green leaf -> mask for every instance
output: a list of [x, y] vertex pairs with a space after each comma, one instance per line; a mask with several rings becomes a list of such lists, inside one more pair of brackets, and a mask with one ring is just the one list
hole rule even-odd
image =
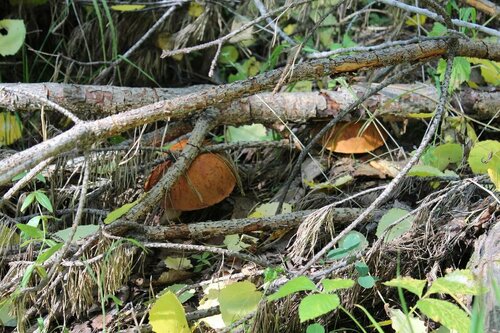
[[226, 325], [229, 325], [234, 322], [243, 318], [247, 315], [255, 311], [262, 297], [262, 292], [256, 290], [256, 286], [248, 280], [231, 284], [221, 290], [218, 299], [220, 305], [220, 309], [223, 320]]
[[474, 64], [480, 66], [481, 75], [482, 75], [485, 81], [489, 84], [496, 86], [500, 86], [500, 63], [485, 59], [473, 58], [468, 58], [469, 61]]
[[324, 279], [320, 282], [322, 283], [324, 292], [331, 292], [336, 290], [341, 289], [351, 288], [355, 283], [355, 281], [351, 279], [347, 279], [337, 278], [335, 279]]
[[468, 162], [472, 170], [476, 174], [486, 174], [489, 168], [494, 168], [500, 164], [500, 142], [495, 140], [484, 140], [486, 141], [477, 142], [473, 147], [470, 152]]
[[20, 230], [26, 235], [33, 239], [44, 239], [44, 232], [36, 227], [30, 226], [25, 224], [17, 223], [16, 225], [19, 230]]
[[145, 5], [140, 5], [125, 4], [121, 5], [116, 5], [110, 6], [111, 9], [115, 11], [125, 12], [141, 10], [145, 8]]
[[330, 251], [326, 256], [330, 259], [336, 260], [353, 255], [356, 252], [360, 251], [364, 249], [369, 245], [364, 235], [356, 231], [351, 231], [344, 236], [344, 237], [340, 239], [338, 248]]
[[365, 276], [369, 274], [369, 268], [367, 264], [361, 261], [357, 261], [354, 266], [356, 270], [360, 276]]
[[35, 192], [31, 192], [25, 199], [21, 207], [21, 212], [24, 212], [28, 206], [29, 207], [34, 201], [35, 199]]
[[154, 332], [159, 333], [190, 333], [191, 331], [187, 322], [184, 309], [175, 295], [169, 291], [157, 299], [149, 311], [149, 321]]
[[239, 57], [239, 55], [238, 51], [236, 47], [232, 45], [227, 45], [223, 47], [222, 47], [218, 61], [219, 63], [224, 64], [235, 64]]
[[434, 281], [429, 289], [428, 294], [439, 293], [445, 293], [451, 295], [477, 295], [481, 292], [481, 288], [470, 270], [457, 270], [448, 274], [444, 277], [439, 278]]
[[461, 162], [464, 153], [463, 146], [459, 144], [455, 143], [448, 143], [433, 147], [432, 147], [425, 152], [421, 158], [422, 162], [426, 165], [431, 166], [443, 171], [447, 168], [449, 164], [456, 164]]
[[317, 290], [316, 286], [308, 277], [304, 276], [299, 276], [287, 282], [278, 289], [278, 291], [268, 296], [268, 301], [273, 301], [287, 296], [300, 291], [313, 290]]
[[35, 196], [38, 203], [52, 213], [53, 213], [53, 208], [50, 200], [46, 194], [44, 192], [40, 191], [35, 191]]
[[311, 92], [313, 87], [312, 81], [308, 81], [302, 80], [304, 81], [299, 81], [291, 85], [291, 89], [290, 92]]
[[[99, 230], [99, 226], [97, 225], [79, 225], [81, 226], [77, 226], [77, 228], [73, 238], [72, 242], [76, 242], [90, 235], [94, 234]], [[70, 227], [65, 229], [64, 229], [54, 233], [54, 236], [58, 237], [60, 239], [65, 242], [68, 240], [71, 233], [72, 228]]]
[[410, 315], [405, 315], [401, 310], [397, 309], [389, 309], [389, 310], [392, 323], [392, 327], [396, 333], [427, 333], [427, 329], [425, 323], [421, 320]]
[[238, 234], [235, 234], [231, 235], [226, 235], [223, 242], [226, 246], [228, 250], [235, 252], [239, 252], [244, 249], [249, 247], [252, 245], [243, 242]]
[[129, 212], [129, 210], [135, 206], [139, 201], [139, 199], [135, 201], [130, 203], [125, 204], [109, 213], [108, 214], [104, 220], [104, 224], [109, 224], [117, 220]]
[[[258, 218], [275, 216], [277, 207], [279, 203], [277, 202], [272, 202], [270, 203], [262, 204], [256, 207], [252, 213], [247, 217], [251, 218]], [[282, 214], [284, 214], [292, 212], [292, 205], [288, 204], [289, 203], [284, 203], [282, 207]]]
[[229, 143], [239, 142], [258, 141], [274, 141], [272, 133], [268, 133], [266, 128], [261, 124], [253, 124], [251, 125], [246, 125], [238, 127], [228, 126], [226, 133], [226, 141]]
[[[466, 58], [462, 57], [455, 57], [453, 61], [453, 66], [450, 80], [449, 89], [449, 93], [456, 89], [464, 82], [468, 81], [470, 77], [471, 69], [470, 63]], [[438, 64], [437, 73], [440, 74], [440, 79], [443, 83], [445, 72], [446, 66], [446, 62], [444, 59], [440, 59]]]
[[392, 287], [398, 287], [403, 288], [411, 292], [421, 298], [426, 282], [427, 281], [423, 280], [414, 279], [410, 277], [399, 277], [383, 283], [384, 285]]
[[381, 238], [385, 231], [391, 226], [390, 230], [385, 234], [384, 242], [390, 242], [395, 239], [403, 235], [411, 229], [414, 218], [414, 216], [409, 216], [401, 221], [395, 225], [391, 227], [393, 223], [400, 219], [409, 213], [408, 211], [398, 208], [393, 208], [388, 211], [384, 214], [379, 222], [376, 233], [377, 238]]
[[268, 267], [263, 271], [264, 281], [266, 283], [271, 282], [277, 279], [279, 275], [283, 274], [284, 273], [284, 269], [281, 267]]
[[470, 324], [470, 319], [467, 314], [456, 305], [447, 301], [425, 298], [418, 301], [416, 305], [417, 307], [424, 315], [450, 329], [456, 330], [459, 333], [468, 333]]
[[432, 166], [426, 165], [415, 165], [408, 171], [408, 176], [425, 177], [443, 177], [445, 173], [441, 172], [438, 168]]
[[438, 22], [435, 22], [432, 29], [428, 34], [429, 37], [436, 37], [443, 36], [445, 35], [447, 31], [446, 26]]
[[[195, 289], [188, 289], [179, 295], [178, 298], [181, 303], [185, 303], [185, 302], [193, 297], [195, 293]], [[186, 288], [188, 286], [185, 284], [174, 284], [170, 286], [168, 286], [165, 290], [165, 291], [169, 291], [175, 294], [182, 289]]]
[[5, 20], [0, 20], [0, 30], [7, 32], [0, 34], [0, 55], [3, 56], [13, 55], [17, 53], [22, 46], [24, 42], [26, 34], [26, 28], [23, 20], [3, 19]]
[[11, 315], [13, 308], [12, 300], [8, 299], [6, 300], [1, 300], [0, 303], [0, 326], [9, 327], [15, 327], [17, 326], [17, 322], [16, 317], [12, 316]]
[[171, 257], [169, 256], [164, 259], [164, 262], [167, 268], [177, 270], [187, 270], [193, 268], [191, 262], [188, 258], [182, 257]]
[[303, 298], [299, 305], [299, 314], [300, 322], [302, 323], [308, 320], [313, 319], [330, 312], [336, 309], [340, 304], [340, 300], [337, 294], [313, 294], [307, 296]]
[[308, 325], [307, 330], [306, 328], [306, 333], [325, 333], [325, 329], [322, 325], [318, 323], [316, 323]]
[[497, 165], [497, 166], [490, 168], [488, 168], [488, 174], [491, 180], [495, 187], [496, 191], [500, 191], [500, 165]]
[[375, 278], [369, 275], [365, 275], [367, 276], [362, 276], [357, 279], [358, 284], [362, 287], [366, 289], [372, 288], [375, 284], [376, 281]]
[[38, 264], [42, 264], [46, 261], [64, 245], [63, 243], [56, 243], [56, 244], [52, 246], [48, 249], [46, 250], [38, 256], [35, 262]]

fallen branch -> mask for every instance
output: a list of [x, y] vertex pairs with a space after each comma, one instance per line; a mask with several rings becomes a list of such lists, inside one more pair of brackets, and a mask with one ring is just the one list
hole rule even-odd
[[[31, 168], [46, 159], [77, 147], [81, 149], [88, 147], [97, 141], [120, 133], [126, 130], [155, 121], [169, 119], [174, 120], [181, 119], [193, 113], [212, 106], [230, 102], [239, 98], [272, 88], [279, 82], [283, 69], [277, 69], [242, 81], [210, 88], [168, 100], [159, 102], [143, 107], [94, 121], [78, 123], [68, 131], [7, 158], [0, 162], [0, 185], [7, 183], [16, 175], [25, 170]], [[444, 55], [447, 51], [447, 43], [443, 41], [428, 41], [417, 44], [370, 52], [359, 55], [345, 56], [327, 60], [322, 59], [302, 63], [295, 66], [290, 82], [295, 82], [328, 75], [352, 72], [360, 70], [431, 59]], [[493, 60], [500, 60], [500, 45], [496, 44], [463, 40], [459, 40], [457, 48], [457, 55], [482, 58]]]

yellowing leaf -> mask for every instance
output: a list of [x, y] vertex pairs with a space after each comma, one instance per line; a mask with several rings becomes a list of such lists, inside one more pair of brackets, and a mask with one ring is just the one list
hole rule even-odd
[[255, 311], [262, 297], [262, 293], [256, 290], [256, 286], [252, 283], [248, 281], [242, 281], [229, 285], [220, 291], [219, 298], [220, 308], [221, 314], [225, 324], [228, 325], [238, 320]]
[[226, 246], [228, 250], [235, 252], [239, 252], [243, 249], [250, 247], [251, 245], [244, 243], [241, 239], [239, 235], [235, 234], [231, 235], [226, 235], [224, 240], [223, 242]]
[[[278, 202], [271, 202], [273, 203], [268, 203], [259, 205], [248, 217], [251, 218], [258, 218], [275, 216], [276, 210], [278, 206]], [[292, 205], [288, 204], [289, 203], [284, 203], [282, 207], [282, 213], [290, 213], [292, 210]]]
[[486, 174], [489, 168], [497, 168], [500, 163], [500, 142], [495, 140], [484, 140], [486, 141], [477, 142], [473, 147], [470, 152], [468, 160], [469, 165], [475, 174]]
[[447, 301], [436, 299], [425, 298], [417, 301], [417, 308], [425, 315], [431, 319], [442, 324], [444, 326], [451, 330], [455, 330], [459, 333], [469, 333], [470, 320], [469, 316], [460, 308], [458, 306]]
[[291, 35], [295, 32], [297, 25], [298, 24], [289, 24], [283, 28], [283, 30], [287, 35]]
[[156, 300], [149, 312], [149, 321], [155, 333], [191, 333], [186, 318], [184, 309], [178, 299], [172, 292], [169, 291]]
[[0, 20], [0, 30], [3, 30], [4, 32], [0, 34], [0, 55], [5, 56], [10, 55], [14, 55], [23, 45], [26, 33], [26, 28], [23, 20], [3, 19], [5, 20]]
[[493, 85], [498, 86], [500, 85], [500, 63], [492, 61], [486, 59], [472, 58], [467, 58], [470, 62], [480, 67], [481, 74], [486, 82]]
[[405, 23], [408, 26], [412, 26], [423, 25], [426, 21], [427, 17], [424, 15], [418, 15], [416, 14], [406, 20]]
[[491, 180], [495, 186], [496, 190], [496, 191], [500, 191], [500, 166], [497, 165], [496, 167], [492, 168], [488, 168], [488, 174]]
[[145, 5], [139, 5], [125, 4], [123, 5], [114, 5], [110, 7], [112, 10], [124, 12], [141, 10], [145, 8]]
[[[14, 143], [22, 137], [22, 125], [20, 121], [16, 115], [10, 112], [2, 112], [0, 115], [0, 147]], [[1, 34], [0, 36], [0, 45], [1, 43]], [[0, 50], [1, 52], [1, 45]]]
[[197, 18], [198, 17], [204, 12], [204, 6], [198, 3], [193, 1], [194, 2], [191, 2], [189, 6], [188, 13], [189, 16]]
[[190, 269], [193, 267], [190, 260], [188, 258], [180, 257], [168, 257], [164, 259], [164, 262], [168, 268], [178, 270], [185, 270]]

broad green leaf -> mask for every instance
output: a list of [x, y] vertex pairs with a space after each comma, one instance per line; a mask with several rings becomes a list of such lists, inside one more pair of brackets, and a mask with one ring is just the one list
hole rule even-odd
[[252, 245], [243, 242], [238, 234], [235, 234], [231, 235], [226, 235], [224, 240], [223, 242], [225, 246], [226, 244], [227, 249], [234, 252], [239, 252], [244, 249], [249, 247]]
[[26, 28], [23, 20], [5, 19], [0, 20], [0, 30], [4, 31], [0, 35], [0, 55], [3, 56], [13, 55], [17, 53], [22, 46], [24, 42], [26, 34]]
[[311, 92], [313, 87], [312, 81], [299, 81], [291, 85], [292, 88], [291, 88], [290, 92]]
[[278, 291], [268, 296], [268, 301], [273, 301], [287, 296], [300, 291], [317, 290], [316, 286], [308, 277], [304, 276], [299, 276], [287, 282], [278, 289]]
[[[276, 210], [278, 206], [278, 202], [272, 202], [270, 203], [262, 204], [257, 207], [248, 217], [251, 218], [258, 218], [275, 216]], [[284, 203], [282, 207], [282, 214], [290, 213], [292, 210], [292, 205], [288, 204], [289, 203]]]
[[322, 325], [318, 323], [316, 323], [308, 325], [307, 330], [306, 328], [306, 333], [325, 333], [325, 329]]
[[130, 209], [134, 207], [139, 201], [140, 200], [136, 200], [136, 201], [129, 203], [125, 204], [109, 213], [108, 214], [104, 220], [104, 224], [109, 224], [115, 221], [120, 218], [124, 215], [128, 213]]
[[164, 258], [164, 262], [167, 268], [171, 269], [180, 270], [187, 270], [193, 268], [191, 262], [188, 258], [182, 257], [169, 257], [171, 256]]
[[397, 309], [393, 309], [389, 309], [392, 326], [396, 333], [427, 333], [427, 329], [425, 323], [421, 320], [410, 315], [405, 315], [401, 310]]
[[[186, 303], [185, 302], [193, 297], [195, 293], [195, 289], [188, 289], [182, 293], [178, 296], [178, 300], [182, 303]], [[175, 294], [182, 289], [183, 289], [188, 286], [185, 284], [174, 284], [165, 288], [165, 291], [169, 291]]]
[[372, 288], [375, 284], [376, 281], [375, 278], [369, 275], [365, 275], [367, 276], [362, 276], [357, 279], [358, 284], [362, 287], [366, 289]]
[[431, 166], [443, 171], [447, 168], [449, 164], [454, 163], [452, 164], [460, 163], [462, 159], [464, 151], [462, 145], [455, 143], [447, 143], [434, 147], [432, 147], [425, 152], [421, 158], [421, 161], [426, 165]]
[[35, 198], [35, 192], [31, 192], [25, 199], [21, 207], [21, 212], [23, 212], [34, 202]]
[[11, 316], [10, 314], [12, 313], [13, 307], [12, 302], [9, 298], [5, 300], [1, 300], [0, 303], [0, 326], [9, 327], [16, 327], [17, 325], [16, 317]]
[[[86, 237], [95, 233], [99, 230], [99, 226], [97, 225], [78, 225], [77, 228], [73, 238], [72, 242], [76, 242]], [[54, 233], [54, 236], [56, 236], [60, 239], [65, 242], [68, 240], [71, 233], [71, 227], [64, 229]]]
[[266, 283], [271, 282], [277, 279], [279, 275], [283, 274], [284, 273], [284, 269], [281, 267], [268, 267], [263, 271], [264, 281]]
[[45, 193], [41, 191], [35, 191], [35, 197], [37, 202], [42, 206], [52, 213], [53, 213], [53, 209], [51, 201]]
[[398, 287], [403, 288], [411, 292], [416, 295], [420, 298], [422, 296], [423, 290], [426, 284], [426, 280], [420, 280], [404, 276], [406, 277], [399, 277], [383, 283], [384, 285], [392, 287]]
[[450, 273], [443, 277], [439, 278], [434, 281], [429, 289], [428, 294], [439, 293], [445, 293], [451, 295], [478, 295], [481, 289], [478, 283], [470, 270], [457, 270]]
[[42, 264], [46, 261], [64, 245], [63, 243], [56, 243], [56, 244], [52, 246], [48, 249], [46, 250], [37, 257], [36, 262], [38, 264]]
[[172, 292], [169, 291], [158, 298], [149, 311], [149, 321], [154, 332], [159, 333], [190, 333], [191, 331], [187, 322], [184, 309], [177, 298]]
[[221, 48], [221, 50], [220, 55], [218, 59], [218, 62], [222, 64], [235, 64], [239, 57], [239, 55], [238, 51], [236, 47], [232, 45], [227, 45]]
[[476, 174], [486, 174], [489, 167], [490, 168], [494, 168], [500, 165], [500, 142], [495, 140], [484, 140], [486, 141], [477, 142], [473, 147], [470, 152], [468, 162], [472, 170]]
[[[14, 143], [22, 137], [22, 131], [23, 127], [21, 122], [17, 115], [11, 112], [0, 112], [0, 147]], [[0, 35], [0, 50], [1, 48], [1, 33]], [[17, 176], [12, 179], [17, 179]], [[23, 177], [26, 173], [22, 174]]]
[[492, 85], [499, 86], [500, 84], [500, 63], [485, 59], [473, 58], [467, 58], [473, 64], [481, 66], [480, 67], [481, 74], [486, 82]]
[[244, 281], [231, 284], [220, 291], [218, 302], [219, 300], [221, 314], [225, 324], [229, 325], [234, 322], [241, 319], [256, 310], [259, 303], [263, 296], [262, 292], [256, 290], [256, 286], [249, 281]]
[[409, 216], [401, 221], [395, 225], [391, 227], [393, 223], [400, 219], [409, 213], [408, 211], [398, 208], [393, 208], [383, 215], [379, 223], [377, 228], [376, 235], [379, 238], [381, 238], [386, 230], [391, 226], [390, 230], [385, 234], [384, 242], [390, 242], [395, 239], [403, 235], [411, 229], [414, 218], [414, 216]]
[[[453, 65], [449, 87], [450, 92], [456, 89], [464, 82], [469, 80], [471, 71], [471, 67], [469, 62], [466, 58], [462, 57], [455, 57], [453, 61]], [[445, 72], [446, 66], [446, 62], [444, 59], [440, 59], [438, 64], [437, 73], [440, 74], [440, 79], [443, 83]]]
[[308, 320], [313, 319], [328, 313], [336, 309], [340, 304], [340, 300], [337, 294], [313, 294], [307, 296], [303, 298], [299, 305], [299, 314], [300, 322], [302, 323]]
[[330, 259], [337, 260], [351, 255], [358, 251], [365, 249], [369, 245], [364, 235], [356, 231], [352, 231], [347, 233], [344, 237], [340, 239], [338, 248], [330, 251], [326, 256]]
[[111, 9], [115, 11], [125, 12], [141, 10], [145, 8], [145, 5], [136, 5], [128, 4], [124, 4], [122, 5], [116, 5], [110, 6]]
[[16, 225], [18, 229], [22, 231], [23, 233], [31, 238], [36, 239], [44, 239], [44, 232], [36, 227], [30, 226], [25, 224], [17, 223]]
[[419, 310], [425, 315], [431, 319], [441, 324], [449, 329], [453, 329], [460, 333], [468, 333], [470, 324], [470, 319], [466, 313], [456, 305], [444, 300], [425, 298], [418, 301], [416, 305]]
[[355, 281], [351, 279], [347, 279], [337, 278], [335, 279], [324, 279], [320, 282], [322, 283], [324, 292], [331, 292], [336, 290], [341, 289], [351, 288], [355, 283]]
[[442, 172], [437, 168], [433, 166], [427, 165], [415, 165], [409, 170], [408, 175], [409, 176], [424, 177], [443, 177], [444, 173]]
[[228, 126], [226, 133], [226, 141], [229, 143], [237, 142], [258, 141], [273, 141], [273, 137], [272, 133], [268, 133], [267, 129], [261, 124], [253, 124], [251, 125], [246, 125], [238, 127]]
[[428, 34], [429, 37], [436, 37], [443, 36], [446, 34], [447, 30], [446, 26], [438, 22], [435, 22], [432, 29]]
[[357, 261], [354, 266], [357, 272], [360, 276], [365, 276], [369, 274], [369, 268], [367, 264], [361, 261]]

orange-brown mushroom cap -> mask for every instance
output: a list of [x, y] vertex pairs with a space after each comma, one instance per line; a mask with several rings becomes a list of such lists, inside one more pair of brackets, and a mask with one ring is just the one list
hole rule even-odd
[[[182, 211], [189, 211], [196, 210], [208, 207], [220, 202], [230, 195], [234, 188], [236, 183], [236, 178], [231, 165], [224, 157], [218, 154], [210, 153], [206, 153], [198, 155], [188, 169], [185, 175], [180, 177], [162, 201], [162, 208], [171, 208]], [[145, 191], [149, 191], [161, 178], [173, 162], [167, 161], [154, 168], [147, 180], [145, 184]], [[178, 149], [182, 148], [183, 144], [181, 147], [174, 147]]]
[[362, 130], [365, 122], [339, 122], [323, 137], [322, 142], [323, 147], [331, 151], [339, 153], [351, 154], [364, 153], [372, 151], [380, 147], [384, 144], [386, 137], [385, 133], [377, 128], [372, 122]]

